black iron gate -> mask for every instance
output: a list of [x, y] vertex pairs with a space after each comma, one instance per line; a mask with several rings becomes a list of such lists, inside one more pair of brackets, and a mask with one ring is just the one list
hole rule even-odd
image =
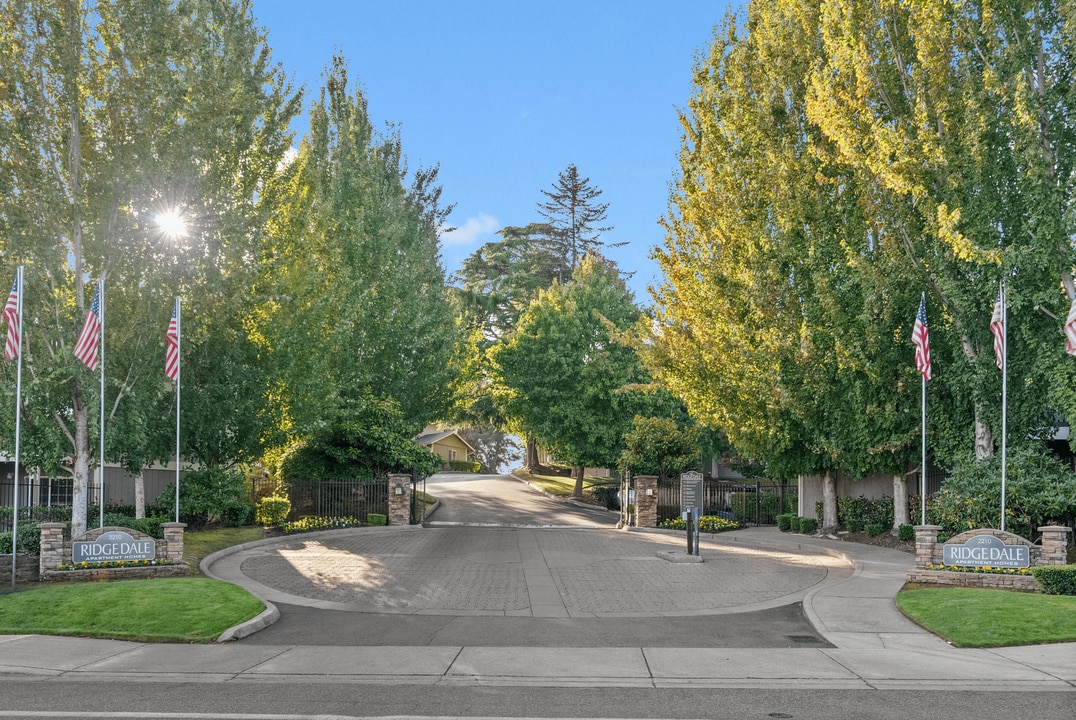
[[[723, 480], [708, 477], [704, 479], [702, 515], [722, 517], [729, 520], [734, 520], [745, 526], [776, 526], [778, 514], [798, 512], [797, 486], [791, 484], [759, 479], [751, 481]], [[681, 517], [680, 498], [680, 481], [678, 477], [658, 484], [658, 522]]]

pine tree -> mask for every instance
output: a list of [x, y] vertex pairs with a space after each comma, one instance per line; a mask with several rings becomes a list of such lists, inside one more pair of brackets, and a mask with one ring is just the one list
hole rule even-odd
[[[596, 203], [603, 191], [591, 185], [589, 178], [580, 178], [577, 167], [571, 163], [565, 171], [560, 173], [551, 190], [541, 190], [548, 200], [537, 205], [538, 212], [552, 227], [550, 242], [557, 254], [566, 259], [569, 273], [573, 273], [582, 257], [593, 251], [598, 253], [605, 244], [600, 238], [602, 234], [613, 228], [599, 226], [606, 218], [608, 203]], [[616, 247], [623, 243], [608, 246]]]

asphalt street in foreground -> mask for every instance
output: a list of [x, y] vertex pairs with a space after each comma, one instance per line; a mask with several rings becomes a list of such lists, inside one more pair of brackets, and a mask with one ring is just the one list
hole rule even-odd
[[1043, 692], [1039, 693], [876, 691], [729, 689], [709, 689], [494, 687], [435, 687], [416, 685], [265, 683], [236, 684], [128, 683], [119, 678], [107, 683], [8, 681], [0, 684], [0, 718], [119, 718], [224, 720], [261, 718], [326, 720], [333, 718], [709, 718], [714, 720], [788, 718], [799, 720], [899, 720], [943, 718], [947, 720], [1012, 720], [1016, 718], [1071, 720], [1074, 696], [1070, 693]]

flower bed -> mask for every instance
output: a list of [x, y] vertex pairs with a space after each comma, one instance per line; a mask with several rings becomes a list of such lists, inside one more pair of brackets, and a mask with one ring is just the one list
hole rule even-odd
[[[736, 521], [727, 519], [717, 516], [703, 516], [698, 519], [700, 532], [715, 533], [739, 529], [742, 526]], [[686, 530], [686, 521], [681, 518], [673, 518], [665, 520], [660, 523], [659, 527], [665, 529]]]
[[282, 530], [286, 534], [290, 534], [322, 530], [361, 527], [361, 521], [351, 517], [331, 517], [305, 516], [296, 521], [285, 523]]

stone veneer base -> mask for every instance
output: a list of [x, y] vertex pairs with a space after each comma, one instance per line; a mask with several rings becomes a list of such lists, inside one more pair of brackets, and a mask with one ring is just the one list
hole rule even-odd
[[142, 566], [122, 568], [93, 568], [81, 570], [46, 570], [41, 573], [41, 582], [89, 582], [179, 577], [189, 576], [190, 568], [185, 562], [168, 565]]
[[1037, 581], [1033, 576], [990, 573], [960, 572], [915, 569], [908, 572], [907, 578], [908, 582], [957, 587], [971, 587], [1038, 592], [1039, 588]]

